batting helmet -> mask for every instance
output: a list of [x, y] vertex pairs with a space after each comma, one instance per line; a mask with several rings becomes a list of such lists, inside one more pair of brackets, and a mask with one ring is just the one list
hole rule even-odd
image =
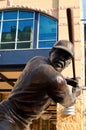
[[74, 47], [72, 43], [66, 40], [61, 40], [57, 41], [54, 45], [53, 48], [65, 50], [66, 51], [73, 57], [74, 53]]

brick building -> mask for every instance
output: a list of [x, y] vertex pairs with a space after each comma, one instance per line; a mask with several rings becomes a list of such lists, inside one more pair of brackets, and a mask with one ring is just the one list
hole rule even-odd
[[[43, 55], [47, 56], [50, 49], [55, 42], [57, 40], [64, 39], [68, 39], [69, 41], [68, 29], [67, 16], [66, 12], [67, 8], [71, 8], [73, 10], [74, 18], [74, 34], [75, 54], [76, 76], [79, 77], [79, 85], [84, 87], [85, 83], [85, 63], [84, 32], [84, 28], [83, 24], [81, 20], [83, 17], [83, 15], [82, 0], [64, 0], [51, 0], [42, 0], [44, 1], [36, 0], [1, 0], [0, 3], [0, 90], [1, 100], [4, 100], [9, 95], [12, 88], [23, 69], [28, 60], [32, 57], [36, 55]], [[70, 115], [70, 116], [62, 114], [62, 109], [63, 109], [58, 103], [57, 107], [53, 102], [47, 112], [43, 117], [36, 121], [34, 121], [32, 125], [33, 129], [38, 130], [53, 130], [57, 129], [62, 130], [66, 130], [70, 128], [72, 130], [82, 130], [84, 129], [84, 125], [85, 119], [83, 113], [85, 105], [83, 100], [85, 96], [84, 92], [81, 98], [79, 98], [75, 105], [76, 113], [75, 115]], [[62, 73], [66, 77], [73, 77], [72, 64]], [[57, 115], [56, 112], [56, 107], [57, 109]], [[46, 119], [44, 118], [47, 117]], [[49, 119], [47, 118], [50, 117]], [[55, 126], [56, 123], [56, 128]]]

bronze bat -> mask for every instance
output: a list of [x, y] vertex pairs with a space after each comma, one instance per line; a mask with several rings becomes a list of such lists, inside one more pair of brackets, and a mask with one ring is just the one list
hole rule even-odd
[[[68, 29], [69, 36], [69, 40], [74, 46], [74, 21], [73, 10], [71, 8], [67, 8], [67, 15]], [[81, 92], [81, 88], [77, 85], [75, 89], [74, 87], [72, 90], [74, 94], [75, 91], [75, 95], [78, 96], [79, 96]], [[73, 74], [73, 78], [76, 79], [75, 66], [75, 54], [73, 58], [72, 57], [72, 62]]]
[[[73, 13], [72, 9], [68, 8], [67, 9], [67, 18], [68, 26], [69, 40], [73, 45], [74, 43], [74, 24], [73, 17], [74, 19], [73, 14]], [[75, 55], [72, 59], [72, 63], [73, 71], [73, 78], [75, 79], [76, 78], [75, 69]]]

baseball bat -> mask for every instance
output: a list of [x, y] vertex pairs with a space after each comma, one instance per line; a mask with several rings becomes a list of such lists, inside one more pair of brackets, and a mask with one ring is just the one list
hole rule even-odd
[[[71, 8], [67, 8], [67, 15], [68, 29], [69, 36], [69, 40], [74, 46], [74, 20], [73, 22], [74, 19], [73, 14], [73, 10]], [[73, 78], [76, 79], [75, 66], [75, 55], [72, 59], [72, 63], [73, 73]]]

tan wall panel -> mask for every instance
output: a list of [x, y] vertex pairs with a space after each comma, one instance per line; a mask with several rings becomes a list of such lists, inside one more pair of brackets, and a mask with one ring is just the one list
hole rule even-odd
[[52, 7], [56, 8], [57, 6], [57, 2], [59, 1], [53, 0], [46, 0], [48, 1], [44, 0], [43, 1], [37, 0], [13, 0], [13, 3], [19, 5], [17, 4], [21, 5], [20, 4], [28, 6], [38, 7], [37, 8], [41, 6], [43, 8], [50, 8], [51, 10]]
[[69, 40], [68, 31], [68, 27], [62, 24], [60, 24], [59, 28], [59, 32], [63, 35], [59, 35], [59, 40]]
[[59, 6], [64, 7], [70, 7], [75, 6], [73, 7], [80, 6], [81, 2], [81, 0], [65, 0], [65, 3], [63, 0], [59, 0]]
[[[74, 31], [75, 42], [76, 41], [78, 40], [79, 42], [81, 39], [81, 34], [79, 30], [81, 30], [81, 28], [80, 24], [76, 24]], [[80, 44], [81, 46], [81, 43]]]
[[5, 6], [7, 4], [7, 0], [0, 0], [0, 6]]
[[73, 75], [72, 62], [68, 67], [64, 69], [62, 73], [64, 76], [65, 77], [69, 77], [70, 78], [71, 77], [72, 79]]

